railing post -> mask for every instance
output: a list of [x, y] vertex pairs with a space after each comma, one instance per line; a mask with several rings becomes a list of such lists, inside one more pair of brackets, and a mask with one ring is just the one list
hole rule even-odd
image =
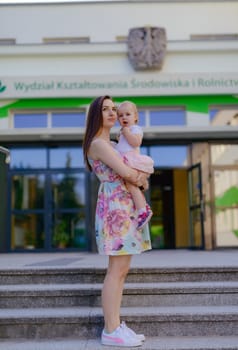
[[5, 154], [5, 161], [8, 165], [10, 162], [10, 151], [6, 148], [2, 146], [0, 146], [0, 152], [4, 154]]
[[10, 162], [10, 151], [4, 147], [0, 146], [0, 187], [1, 191], [0, 210], [0, 252], [6, 252], [7, 248], [7, 195], [7, 177], [8, 165]]

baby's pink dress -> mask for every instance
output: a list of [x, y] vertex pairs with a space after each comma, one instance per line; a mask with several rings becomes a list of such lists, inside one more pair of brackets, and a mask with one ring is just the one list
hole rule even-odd
[[[119, 140], [118, 144], [115, 147], [120, 153], [122, 156], [125, 163], [131, 167], [137, 170], [151, 174], [154, 172], [154, 162], [152, 158], [146, 155], [144, 155], [140, 154], [140, 150], [139, 147], [133, 148], [127, 141], [125, 137], [121, 134]], [[131, 133], [135, 134], [139, 134], [143, 136], [143, 132], [141, 127], [137, 125], [131, 125], [130, 128]]]

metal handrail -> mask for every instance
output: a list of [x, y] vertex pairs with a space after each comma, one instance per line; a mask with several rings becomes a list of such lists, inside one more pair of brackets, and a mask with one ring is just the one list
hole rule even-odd
[[9, 164], [11, 159], [10, 158], [10, 152], [7, 148], [0, 146], [0, 152], [5, 154], [6, 158], [5, 159], [5, 163], [8, 164]]

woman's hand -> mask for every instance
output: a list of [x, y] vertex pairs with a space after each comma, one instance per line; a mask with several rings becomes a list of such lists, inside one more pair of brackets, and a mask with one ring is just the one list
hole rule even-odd
[[141, 188], [145, 191], [147, 190], [149, 186], [148, 181], [149, 174], [142, 172], [138, 172], [138, 174], [136, 182], [136, 186], [140, 187]]
[[148, 180], [141, 186], [140, 187], [141, 191], [143, 191], [144, 193], [144, 191], [148, 190], [149, 186], [149, 184]]

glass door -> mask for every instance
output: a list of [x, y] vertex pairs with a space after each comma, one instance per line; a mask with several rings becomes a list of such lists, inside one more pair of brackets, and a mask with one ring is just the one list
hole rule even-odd
[[214, 216], [216, 236], [216, 247], [238, 247], [238, 167], [233, 168], [223, 169], [214, 169]]
[[44, 250], [48, 251], [60, 249], [74, 249], [87, 250], [89, 246], [89, 242], [87, 228], [91, 234], [90, 226], [87, 219], [86, 224], [86, 213], [88, 210], [88, 201], [86, 201], [86, 196], [87, 188], [86, 184], [87, 178], [83, 164], [82, 148], [74, 145], [66, 145], [64, 148], [53, 145], [49, 147], [41, 146], [37, 146], [30, 148], [17, 148], [11, 150], [12, 159], [8, 176], [9, 207], [8, 234], [9, 239], [8, 246], [11, 250]]
[[47, 171], [43, 173], [31, 173], [27, 172], [13, 174], [11, 178], [11, 249], [43, 249], [50, 250], [53, 248], [59, 249], [66, 248], [87, 248], [85, 213], [85, 174], [70, 171], [58, 172]]
[[6, 227], [7, 207], [7, 185], [6, 187], [7, 179], [7, 175], [8, 167], [5, 148], [0, 147], [0, 186], [1, 190], [0, 211], [0, 226], [1, 230], [0, 239], [0, 252], [6, 250], [6, 246], [7, 244], [5, 231], [6, 233]]
[[202, 181], [201, 164], [199, 163], [194, 165], [188, 169], [188, 174], [189, 196], [189, 206], [190, 228], [190, 249], [204, 249], [204, 207], [202, 189]]
[[221, 145], [211, 145], [212, 174], [214, 194], [213, 207], [214, 226], [216, 247], [238, 247], [238, 144], [223, 144]]

